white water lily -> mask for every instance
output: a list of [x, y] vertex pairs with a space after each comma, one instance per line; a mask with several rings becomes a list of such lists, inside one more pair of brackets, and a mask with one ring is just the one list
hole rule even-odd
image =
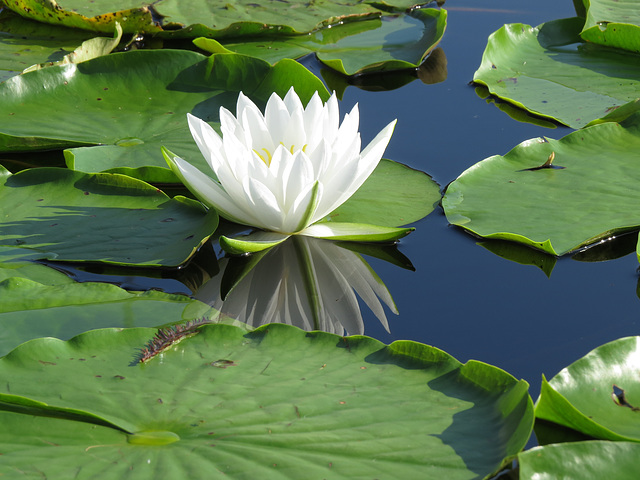
[[188, 114], [188, 122], [193, 137], [212, 170], [212, 175], [203, 173], [186, 161], [163, 148], [164, 156], [174, 172], [197, 198], [229, 220], [264, 230], [237, 242], [222, 238], [221, 244], [231, 250], [257, 251], [281, 242], [293, 234], [347, 240], [393, 240], [405, 235], [411, 230], [367, 225], [320, 221], [350, 198], [371, 174], [378, 164], [393, 132], [395, 120], [387, 125], [364, 150], [360, 151], [359, 112], [356, 104], [340, 125], [337, 97], [334, 93], [324, 105], [317, 91], [305, 108], [292, 87], [282, 100], [275, 92], [268, 100], [264, 116], [252, 101], [241, 92], [237, 102], [237, 113], [235, 117], [224, 107], [220, 107], [221, 137], [208, 123]]
[[220, 259], [219, 264], [224, 273], [214, 277], [195, 293], [195, 298], [210, 305], [222, 315], [255, 327], [268, 323], [286, 323], [307, 330], [321, 330], [342, 335], [364, 334], [364, 323], [358, 299], [358, 295], [389, 332], [389, 328], [383, 302], [395, 314], [399, 314], [389, 291], [380, 278], [359, 254], [341, 247], [330, 241], [301, 236], [294, 237], [270, 250], [246, 271], [240, 274], [232, 268], [239, 278], [224, 298], [221, 291], [229, 264], [240, 259], [227, 257]]

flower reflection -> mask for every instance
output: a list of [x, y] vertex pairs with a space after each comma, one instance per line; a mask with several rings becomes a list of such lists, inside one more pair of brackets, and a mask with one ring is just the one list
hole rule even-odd
[[268, 323], [282, 323], [294, 325], [306, 330], [321, 330], [338, 334], [364, 334], [364, 324], [356, 294], [361, 298], [389, 332], [389, 327], [382, 302], [394, 313], [398, 313], [394, 302], [386, 286], [363, 258], [359, 254], [341, 247], [330, 241], [306, 237], [295, 236], [268, 251], [247, 257], [222, 258], [220, 265], [224, 273], [213, 278], [196, 293], [196, 298], [209, 304], [223, 314], [255, 327]]

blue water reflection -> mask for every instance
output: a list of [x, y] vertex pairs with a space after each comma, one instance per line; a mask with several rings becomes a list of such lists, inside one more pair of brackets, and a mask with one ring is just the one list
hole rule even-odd
[[[441, 348], [462, 361], [476, 359], [496, 365], [529, 382], [533, 399], [537, 398], [542, 373], [548, 378], [595, 347], [616, 338], [638, 334], [637, 260], [634, 255], [599, 263], [585, 263], [566, 258], [559, 259], [549, 278], [537, 267], [523, 265], [503, 259], [476, 245], [476, 239], [448, 225], [441, 211], [437, 211], [416, 224], [417, 230], [401, 241], [400, 249], [414, 262], [416, 273], [401, 271], [376, 260], [370, 262], [393, 293], [400, 315], [389, 320], [390, 334], [365, 315], [366, 333], [388, 343], [397, 339], [412, 339]], [[345, 91], [343, 110], [357, 101], [360, 105], [364, 143], [384, 125], [385, 119], [398, 117], [398, 125], [385, 156], [429, 173], [444, 187], [470, 166], [491, 155], [505, 153], [522, 141], [539, 136], [559, 138], [572, 131], [567, 128], [550, 129], [516, 121], [478, 97], [469, 82], [480, 63], [487, 37], [505, 23], [524, 23], [536, 25], [545, 21], [574, 15], [572, 1], [544, 0], [536, 3], [501, 0], [467, 1], [446, 4], [449, 14], [447, 31], [441, 45], [447, 57], [448, 77], [444, 82], [430, 85], [415, 81], [397, 90], [386, 92], [367, 92], [351, 87]]]

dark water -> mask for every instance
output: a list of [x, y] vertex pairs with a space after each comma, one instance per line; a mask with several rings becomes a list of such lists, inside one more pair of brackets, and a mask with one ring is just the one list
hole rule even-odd
[[[416, 224], [416, 231], [401, 241], [401, 251], [412, 260], [417, 272], [408, 272], [378, 261], [370, 262], [392, 293], [400, 312], [399, 316], [389, 315], [391, 334], [385, 332], [375, 317], [365, 310], [366, 333], [387, 343], [397, 339], [411, 339], [441, 348], [462, 361], [474, 359], [493, 364], [530, 383], [532, 398], [537, 399], [542, 373], [548, 378], [595, 347], [621, 337], [638, 334], [639, 301], [636, 291], [638, 262], [633, 254], [615, 260], [597, 263], [583, 263], [568, 257], [559, 259], [549, 279], [540, 269], [505, 260], [476, 245], [476, 239], [447, 223], [439, 207], [435, 212]], [[448, 60], [448, 79], [442, 83], [429, 86], [416, 81], [398, 90], [387, 92], [367, 92], [349, 87], [344, 96], [344, 109], [359, 101], [365, 141], [392, 119], [398, 117], [396, 130], [385, 156], [429, 173], [443, 188], [467, 168], [488, 156], [505, 153], [522, 141], [539, 136], [559, 138], [571, 132], [568, 128], [548, 129], [518, 122], [479, 98], [468, 84], [479, 64], [488, 35], [506, 23], [523, 23], [537, 25], [547, 20], [575, 16], [571, 0], [530, 2], [501, 0], [447, 1], [445, 6], [449, 11], [448, 27], [441, 45]]]

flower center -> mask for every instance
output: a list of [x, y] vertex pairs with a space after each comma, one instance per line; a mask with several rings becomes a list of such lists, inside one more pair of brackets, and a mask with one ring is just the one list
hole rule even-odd
[[[272, 154], [267, 148], [263, 148], [259, 151], [255, 149], [251, 150], [268, 166], [270, 166], [272, 159]], [[291, 145], [288, 149], [292, 155], [296, 150], [295, 145]], [[306, 153], [307, 144], [305, 144], [301, 150]], [[280, 142], [280, 145], [287, 146], [282, 142]], [[264, 155], [259, 152], [264, 152]]]

